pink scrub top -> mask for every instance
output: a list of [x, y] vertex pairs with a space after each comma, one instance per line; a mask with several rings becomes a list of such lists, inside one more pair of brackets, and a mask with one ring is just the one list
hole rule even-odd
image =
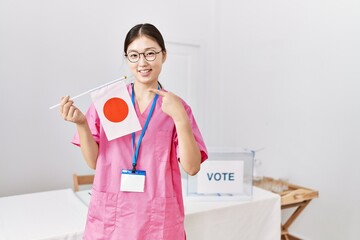
[[[181, 176], [178, 162], [179, 152], [177, 134], [173, 120], [161, 110], [162, 98], [160, 95], [147, 129], [143, 138], [139, 152], [137, 164], [137, 170], [146, 170], [145, 192], [120, 192], [121, 170], [126, 169], [132, 169], [132, 159], [134, 151], [132, 145], [131, 134], [109, 141], [106, 137], [94, 105], [91, 105], [86, 114], [89, 126], [94, 138], [99, 145], [99, 150], [95, 176], [83, 239], [96, 240], [181, 240], [185, 240], [184, 219], [184, 209], [182, 193]], [[201, 163], [207, 159], [207, 150], [200, 132], [190, 108], [183, 100], [182, 102], [189, 118], [195, 139], [201, 152]], [[136, 103], [134, 108], [143, 127], [151, 107], [151, 102], [146, 110], [141, 114]], [[80, 145], [77, 133], [72, 142], [76, 145]], [[136, 145], [141, 131], [137, 131], [135, 141]], [[131, 85], [127, 85], [130, 96], [132, 91]]]

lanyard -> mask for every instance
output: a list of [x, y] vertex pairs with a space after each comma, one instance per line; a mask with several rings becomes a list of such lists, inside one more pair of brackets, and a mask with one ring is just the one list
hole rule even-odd
[[[142, 130], [139, 138], [138, 143], [135, 150], [132, 162], [133, 169], [132, 170], [133, 174], [136, 170], [137, 161], [138, 157], [138, 154], [143, 137], [146, 131], [154, 110], [158, 98], [158, 94], [156, 94], [152, 103], [152, 105], [149, 114], [147, 118], [144, 126]], [[132, 102], [135, 108], [135, 98], [134, 85], [132, 85]], [[132, 136], [132, 145], [134, 149], [135, 147], [135, 134], [133, 131]], [[158, 91], [160, 88], [160, 86], [158, 86]]]

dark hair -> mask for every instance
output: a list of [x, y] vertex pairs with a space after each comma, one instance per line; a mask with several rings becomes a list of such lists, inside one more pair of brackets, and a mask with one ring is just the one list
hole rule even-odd
[[132, 28], [130, 30], [127, 34], [124, 43], [124, 52], [126, 55], [128, 47], [136, 38], [137, 38], [141, 36], [146, 36], [152, 39], [158, 43], [161, 48], [162, 52], [166, 52], [165, 44], [162, 36], [159, 30], [153, 25], [148, 23], [143, 23], [145, 24], [140, 24], [136, 25]]

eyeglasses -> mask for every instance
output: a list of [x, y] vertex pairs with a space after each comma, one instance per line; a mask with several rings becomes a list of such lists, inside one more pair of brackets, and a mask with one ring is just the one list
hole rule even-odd
[[147, 61], [154, 61], [156, 58], [157, 54], [158, 54], [163, 51], [161, 50], [157, 52], [153, 50], [149, 50], [142, 53], [137, 52], [135, 51], [130, 52], [130, 53], [124, 55], [128, 58], [127, 59], [132, 63], [135, 63], [139, 61], [140, 57], [141, 53], [142, 54], [146, 60]]

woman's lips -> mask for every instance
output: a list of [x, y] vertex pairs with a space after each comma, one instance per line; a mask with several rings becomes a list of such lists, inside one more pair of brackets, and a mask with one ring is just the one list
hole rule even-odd
[[151, 69], [147, 69], [145, 70], [139, 70], [140, 75], [143, 77], [148, 77], [150, 75]]

